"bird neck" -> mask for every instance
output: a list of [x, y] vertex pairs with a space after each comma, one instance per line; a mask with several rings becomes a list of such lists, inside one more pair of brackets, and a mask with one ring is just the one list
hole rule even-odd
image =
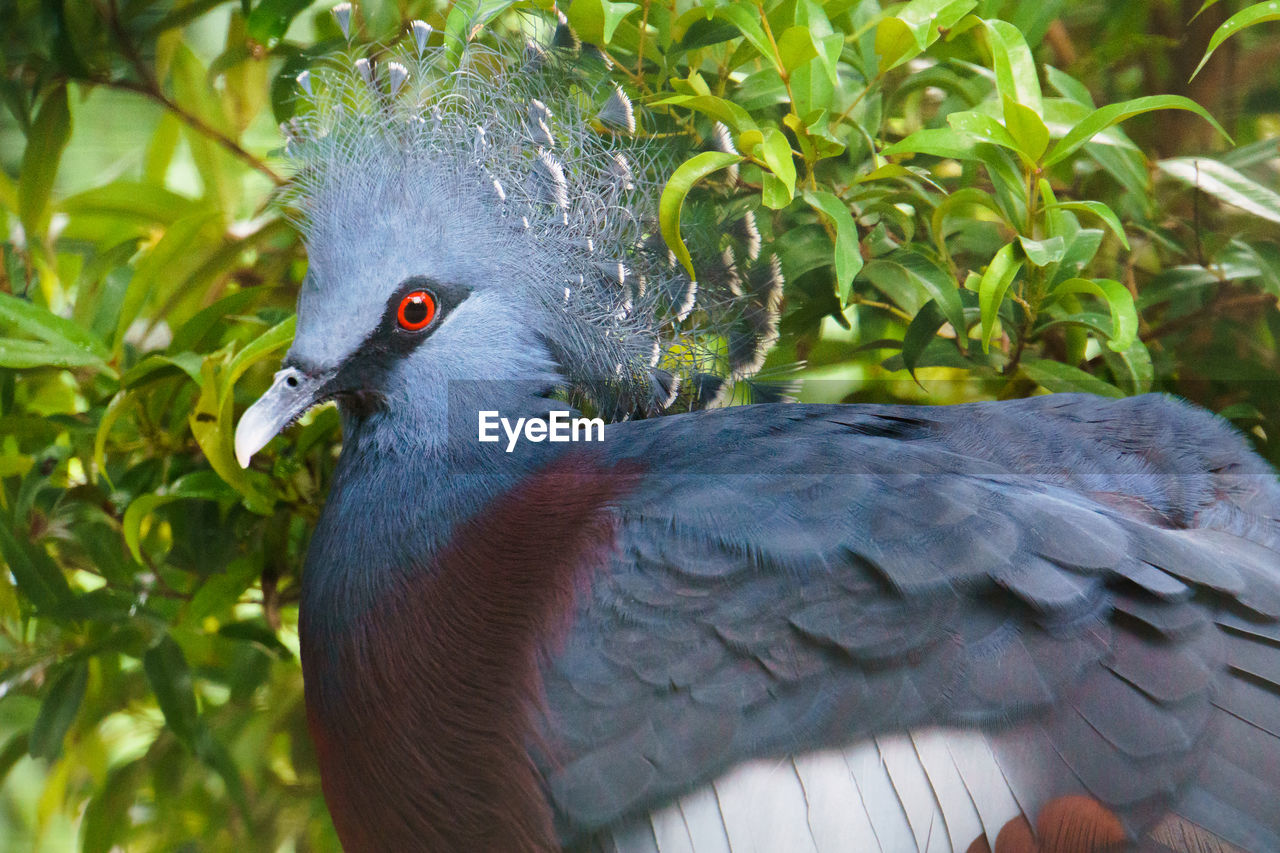
[[349, 621], [372, 613], [381, 598], [404, 581], [406, 575], [423, 571], [450, 540], [458, 524], [481, 513], [490, 502], [551, 462], [565, 445], [523, 443], [510, 453], [502, 443], [479, 442], [477, 426], [480, 411], [497, 411], [511, 419], [543, 415], [552, 403], [545, 395], [546, 380], [520, 382], [457, 382], [444, 392], [424, 392], [415, 406], [391, 405], [368, 409], [343, 408], [343, 447], [329, 495], [309, 548], [303, 583], [303, 606], [324, 616], [312, 621], [317, 629], [342, 635]]
[[308, 716], [329, 808], [346, 850], [429, 849], [554, 850], [555, 846], [548, 808], [527, 750], [534, 738], [531, 717], [539, 691], [538, 659], [570, 621], [575, 597], [613, 544], [609, 506], [628, 481], [578, 453], [492, 453], [482, 465], [474, 442], [445, 442], [423, 452], [361, 431], [373, 426], [362, 422], [347, 438], [333, 489], [311, 546], [304, 578], [300, 630]]

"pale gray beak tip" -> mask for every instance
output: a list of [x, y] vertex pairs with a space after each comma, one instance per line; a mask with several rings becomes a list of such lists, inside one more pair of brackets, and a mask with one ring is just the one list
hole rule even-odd
[[247, 468], [253, 455], [263, 448], [279, 431], [314, 405], [317, 401], [320, 391], [327, 379], [327, 375], [312, 376], [290, 366], [277, 372], [272, 387], [245, 412], [237, 425], [234, 438], [234, 450], [237, 462], [243, 468]]

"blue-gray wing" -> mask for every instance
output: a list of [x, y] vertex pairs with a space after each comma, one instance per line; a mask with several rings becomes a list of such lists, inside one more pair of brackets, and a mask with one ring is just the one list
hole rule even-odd
[[[746, 407], [611, 426], [604, 437], [611, 456], [640, 463], [638, 484], [619, 506], [617, 553], [583, 598], [568, 637], [545, 666], [545, 744], [536, 750], [564, 839], [577, 842], [672, 802], [754, 757], [797, 756], [936, 725], [981, 732], [1019, 810], [1033, 823], [1044, 804], [1076, 792], [1095, 798], [1137, 834], [1170, 810], [1246, 849], [1280, 849], [1280, 660], [1280, 493], [1274, 474], [1226, 426], [1201, 411], [1156, 395], [1120, 401], [1060, 395], [1016, 402], [937, 408], [778, 405]], [[893, 778], [897, 805], [910, 817], [907, 784]], [[929, 778], [936, 806], [941, 785]]]

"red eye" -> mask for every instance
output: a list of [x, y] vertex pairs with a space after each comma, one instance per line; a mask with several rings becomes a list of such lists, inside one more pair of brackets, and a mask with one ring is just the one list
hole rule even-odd
[[400, 302], [397, 313], [397, 319], [400, 327], [409, 331], [419, 331], [430, 325], [436, 313], [436, 303], [434, 298], [428, 291], [418, 290], [405, 295]]

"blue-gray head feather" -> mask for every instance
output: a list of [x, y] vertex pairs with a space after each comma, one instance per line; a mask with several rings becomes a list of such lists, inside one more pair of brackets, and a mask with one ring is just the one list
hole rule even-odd
[[[287, 151], [298, 167], [285, 201], [298, 214], [311, 264], [299, 301], [298, 335], [290, 357], [299, 364], [326, 364], [354, 350], [378, 320], [389, 292], [411, 275], [471, 287], [466, 322], [488, 327], [459, 335], [459, 346], [484, 346], [484, 358], [451, 353], [467, 365], [447, 378], [517, 378], [550, 368], [570, 397], [615, 417], [663, 410], [678, 398], [684, 377], [718, 375], [739, 379], [757, 370], [776, 329], [779, 278], [775, 265], [761, 262], [755, 285], [737, 272], [732, 254], [695, 285], [676, 264], [657, 234], [655, 214], [665, 149], [634, 136], [636, 114], [623, 90], [606, 80], [588, 82], [536, 47], [515, 58], [470, 44], [460, 52], [428, 46], [431, 27], [415, 21], [401, 43], [370, 58], [351, 55], [299, 77], [300, 110], [289, 128]], [[513, 348], [544, 350], [522, 358]], [[747, 250], [754, 261], [759, 234]]]

